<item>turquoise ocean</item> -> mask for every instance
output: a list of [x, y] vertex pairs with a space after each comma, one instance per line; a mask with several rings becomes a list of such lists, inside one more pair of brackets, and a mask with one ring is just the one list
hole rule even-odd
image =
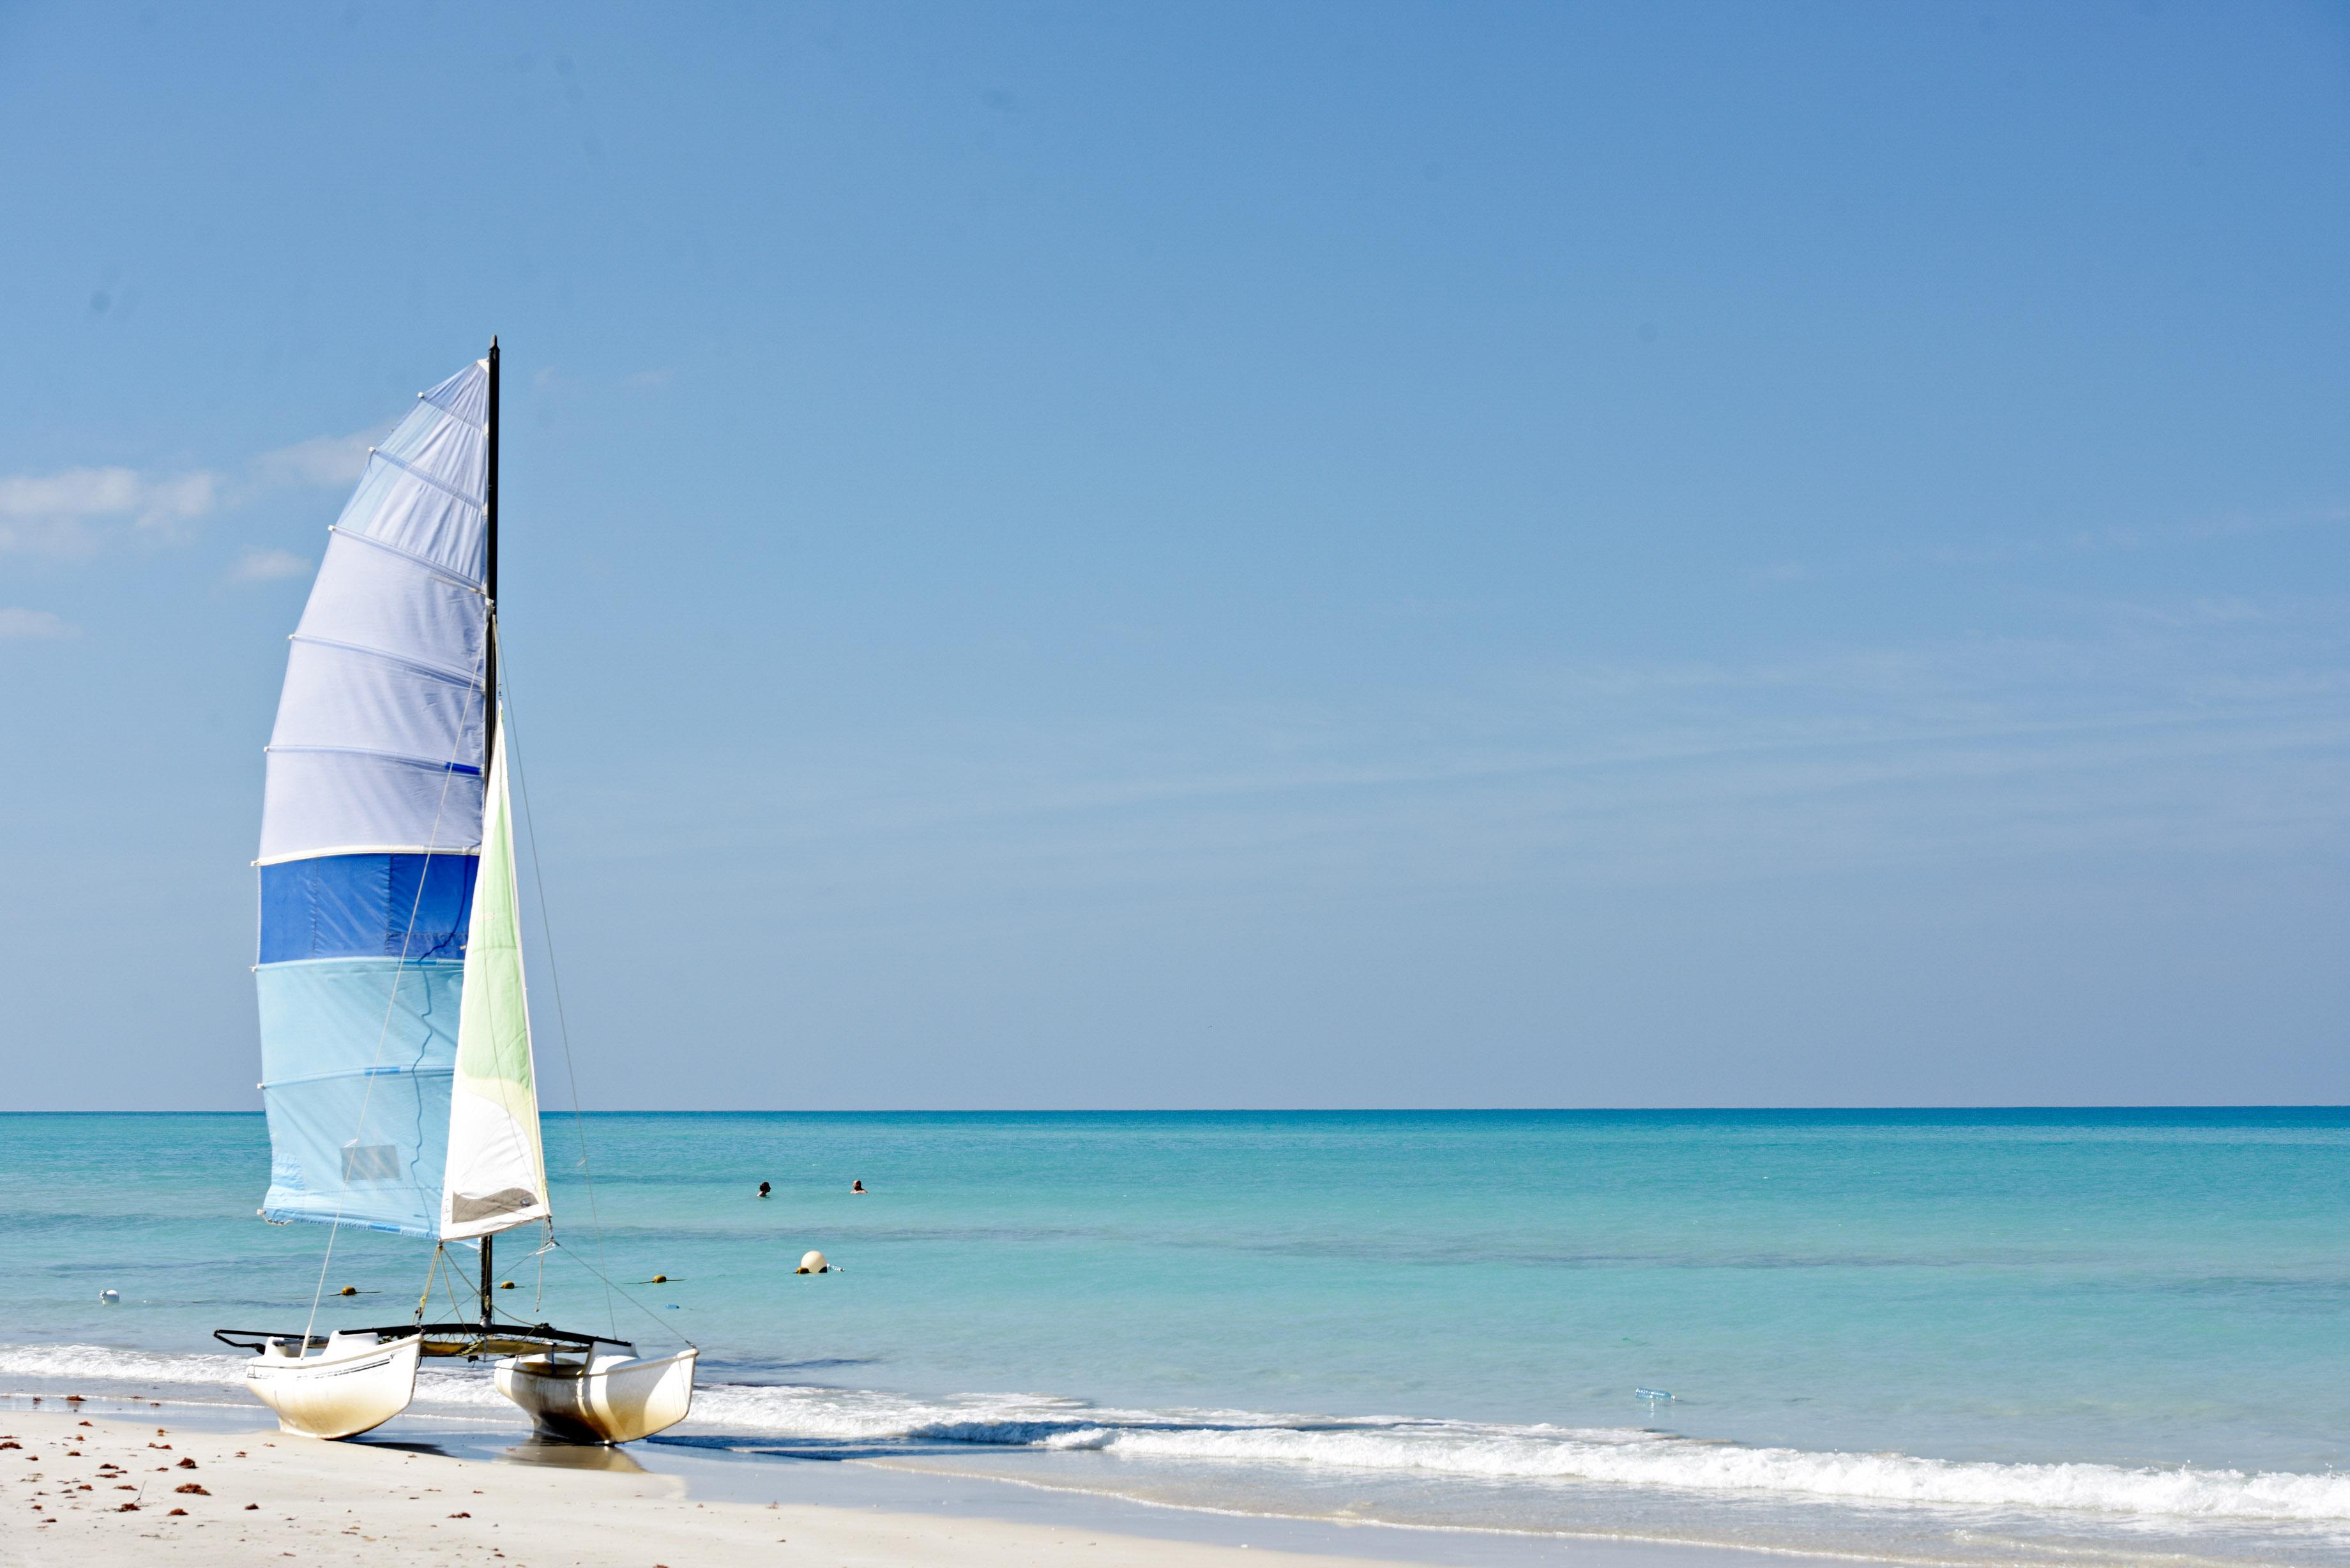
[[[2194, 1111], [593, 1115], [546, 1118], [561, 1247], [502, 1239], [500, 1305], [513, 1314], [705, 1351], [695, 1417], [662, 1440], [773, 1458], [865, 1458], [1198, 1508], [1457, 1529], [1762, 1545], [1926, 1562], [2350, 1563], [2350, 1111]], [[258, 1221], [269, 1156], [258, 1115], [0, 1116], [0, 1389], [234, 1400], [239, 1361], [209, 1340], [213, 1328], [298, 1329], [323, 1282], [322, 1327], [407, 1321], [427, 1273], [430, 1244], [363, 1233]], [[429, 1369], [417, 1409], [520, 1427], [477, 1373]], [[825, 1276], [792, 1272], [809, 1248], [841, 1266]]]

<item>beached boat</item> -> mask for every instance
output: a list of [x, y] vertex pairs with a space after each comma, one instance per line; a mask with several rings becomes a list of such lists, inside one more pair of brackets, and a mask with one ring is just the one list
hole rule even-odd
[[611, 1443], [628, 1441], [660, 1431], [681, 1421], [691, 1409], [697, 1352], [690, 1348], [668, 1357], [641, 1359], [593, 1351], [582, 1357], [544, 1354], [505, 1358], [497, 1363], [494, 1379], [499, 1391], [533, 1415], [536, 1430], [543, 1437], [576, 1442]]
[[272, 1337], [246, 1374], [247, 1386], [277, 1415], [283, 1430], [331, 1438], [356, 1436], [382, 1424], [406, 1408], [411, 1399], [421, 1343], [421, 1334], [385, 1339], [372, 1330], [330, 1334], [317, 1352], [306, 1355], [289, 1336]]
[[[627, 1442], [682, 1420], [692, 1404], [695, 1350], [641, 1359], [629, 1341], [503, 1318], [494, 1308], [494, 1239], [518, 1227], [538, 1227], [542, 1252], [556, 1246], [544, 1164], [523, 961], [497, 647], [499, 349], [429, 390], [370, 459], [330, 538], [293, 646], [267, 759], [261, 853], [257, 981], [272, 1168], [263, 1219], [327, 1224], [328, 1261], [338, 1234], [353, 1228], [432, 1241], [420, 1305], [410, 1323], [316, 1334], [326, 1262], [302, 1332], [217, 1330], [222, 1342], [256, 1351], [246, 1382], [288, 1431], [338, 1438], [371, 1429], [409, 1406], [422, 1356], [494, 1363], [496, 1386], [531, 1415], [541, 1436], [576, 1442]], [[433, 1282], [466, 1246], [478, 1249], [478, 1314], [471, 1321], [425, 1322]]]

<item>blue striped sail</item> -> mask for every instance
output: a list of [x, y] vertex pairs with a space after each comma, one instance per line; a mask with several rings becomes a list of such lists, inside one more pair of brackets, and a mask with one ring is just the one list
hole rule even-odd
[[261, 845], [257, 989], [272, 1168], [264, 1217], [350, 1224], [425, 1237], [439, 1234], [465, 953], [483, 825], [486, 364], [479, 361], [429, 391], [370, 460], [336, 525], [297, 628], [268, 752]]

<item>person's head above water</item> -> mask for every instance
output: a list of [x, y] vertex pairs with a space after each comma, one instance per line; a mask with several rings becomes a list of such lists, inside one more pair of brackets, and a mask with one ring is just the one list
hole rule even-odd
[[757, 1195], [762, 1198], [769, 1197], [771, 1192], [771, 1183], [763, 1180], [759, 1185]]
[[862, 1193], [866, 1190], [860, 1179], [852, 1179], [852, 1193]]

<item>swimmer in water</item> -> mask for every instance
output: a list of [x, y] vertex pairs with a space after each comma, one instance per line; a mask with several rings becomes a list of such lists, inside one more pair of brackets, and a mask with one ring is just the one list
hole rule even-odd
[[860, 1179], [852, 1179], [852, 1194], [864, 1194], [866, 1190]]
[[764, 1180], [760, 1183], [757, 1195], [761, 1199], [767, 1199], [771, 1194], [771, 1184]]

